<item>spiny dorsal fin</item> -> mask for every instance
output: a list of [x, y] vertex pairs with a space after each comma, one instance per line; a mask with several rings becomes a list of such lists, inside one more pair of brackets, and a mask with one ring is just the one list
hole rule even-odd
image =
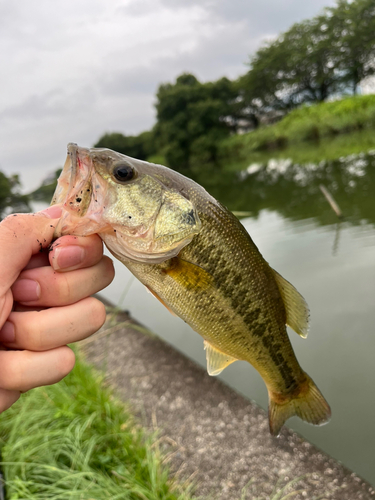
[[286, 280], [278, 273], [272, 269], [281, 295], [283, 300], [286, 312], [286, 324], [290, 327], [303, 338], [307, 337], [309, 326], [309, 309], [305, 300], [299, 292]]
[[214, 376], [218, 375], [228, 366], [238, 359], [223, 353], [211, 345], [208, 341], [204, 340], [204, 348], [206, 351], [207, 371], [210, 376]]

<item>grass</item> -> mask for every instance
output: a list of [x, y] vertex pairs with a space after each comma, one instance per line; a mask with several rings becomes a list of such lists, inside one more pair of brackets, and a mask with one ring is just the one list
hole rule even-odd
[[57, 385], [36, 389], [25, 395], [9, 410], [0, 416], [0, 442], [3, 472], [8, 500], [68, 500], [72, 499], [93, 500], [186, 500], [190, 498], [188, 486], [184, 494], [181, 487], [170, 480], [167, 467], [158, 448], [156, 438], [148, 436], [124, 406], [114, 398], [110, 389], [103, 386], [103, 378], [79, 359], [75, 368], [69, 376]]
[[232, 136], [221, 144], [220, 152], [221, 162], [226, 170], [241, 170], [253, 162], [265, 162], [271, 158], [289, 158], [298, 163], [333, 159], [375, 148], [375, 95], [349, 97], [338, 101], [309, 106], [303, 106], [293, 111], [276, 124], [260, 128], [247, 134]]

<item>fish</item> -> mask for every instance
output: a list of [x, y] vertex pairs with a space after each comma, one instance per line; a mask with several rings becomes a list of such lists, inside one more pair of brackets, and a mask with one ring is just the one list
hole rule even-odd
[[285, 422], [294, 415], [311, 424], [320, 425], [330, 420], [331, 412], [329, 405], [311, 378], [299, 365], [288, 337], [286, 324], [305, 339], [309, 326], [309, 311], [306, 301], [295, 288], [268, 264], [239, 220], [225, 207], [196, 182], [167, 167], [132, 158], [105, 148], [84, 148], [70, 142], [67, 157], [51, 203], [61, 204], [64, 210], [55, 230], [55, 238], [68, 234], [85, 236], [97, 233], [114, 256], [124, 264], [169, 311], [181, 318], [203, 337], [208, 373], [215, 376], [236, 360], [247, 361], [259, 372], [267, 387], [269, 399], [269, 428], [272, 435], [277, 436]]

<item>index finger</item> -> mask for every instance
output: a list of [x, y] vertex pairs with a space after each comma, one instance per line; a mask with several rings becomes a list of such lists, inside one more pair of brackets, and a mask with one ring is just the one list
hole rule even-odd
[[51, 244], [55, 227], [61, 214], [61, 207], [54, 206], [36, 214], [13, 214], [5, 218], [0, 224], [0, 296], [4, 295], [17, 278], [22, 269], [26, 266], [32, 255]]
[[49, 262], [55, 271], [63, 272], [95, 266], [103, 257], [103, 244], [101, 238], [96, 234], [82, 237], [78, 236], [66, 235], [59, 238], [52, 243], [49, 253]]

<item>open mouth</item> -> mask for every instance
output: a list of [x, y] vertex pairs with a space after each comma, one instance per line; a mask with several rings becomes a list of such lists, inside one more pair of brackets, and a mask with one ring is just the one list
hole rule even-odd
[[84, 148], [79, 148], [75, 143], [69, 143], [67, 150], [67, 158], [60, 176], [58, 182], [52, 201], [52, 204], [61, 203], [66, 205], [66, 208], [72, 208], [67, 206], [75, 197], [78, 204], [84, 196], [83, 188], [85, 184], [89, 183], [92, 166], [88, 150]]
[[[63, 214], [55, 231], [55, 235], [60, 236], [64, 234], [87, 235], [99, 232], [102, 229], [101, 222], [102, 205], [98, 199], [98, 195], [93, 194], [92, 178], [93, 174], [93, 168], [89, 150], [84, 148], [80, 148], [73, 143], [68, 144], [67, 158], [61, 174], [52, 200], [52, 204], [61, 204], [63, 209]], [[95, 206], [91, 206], [94, 200]]]

